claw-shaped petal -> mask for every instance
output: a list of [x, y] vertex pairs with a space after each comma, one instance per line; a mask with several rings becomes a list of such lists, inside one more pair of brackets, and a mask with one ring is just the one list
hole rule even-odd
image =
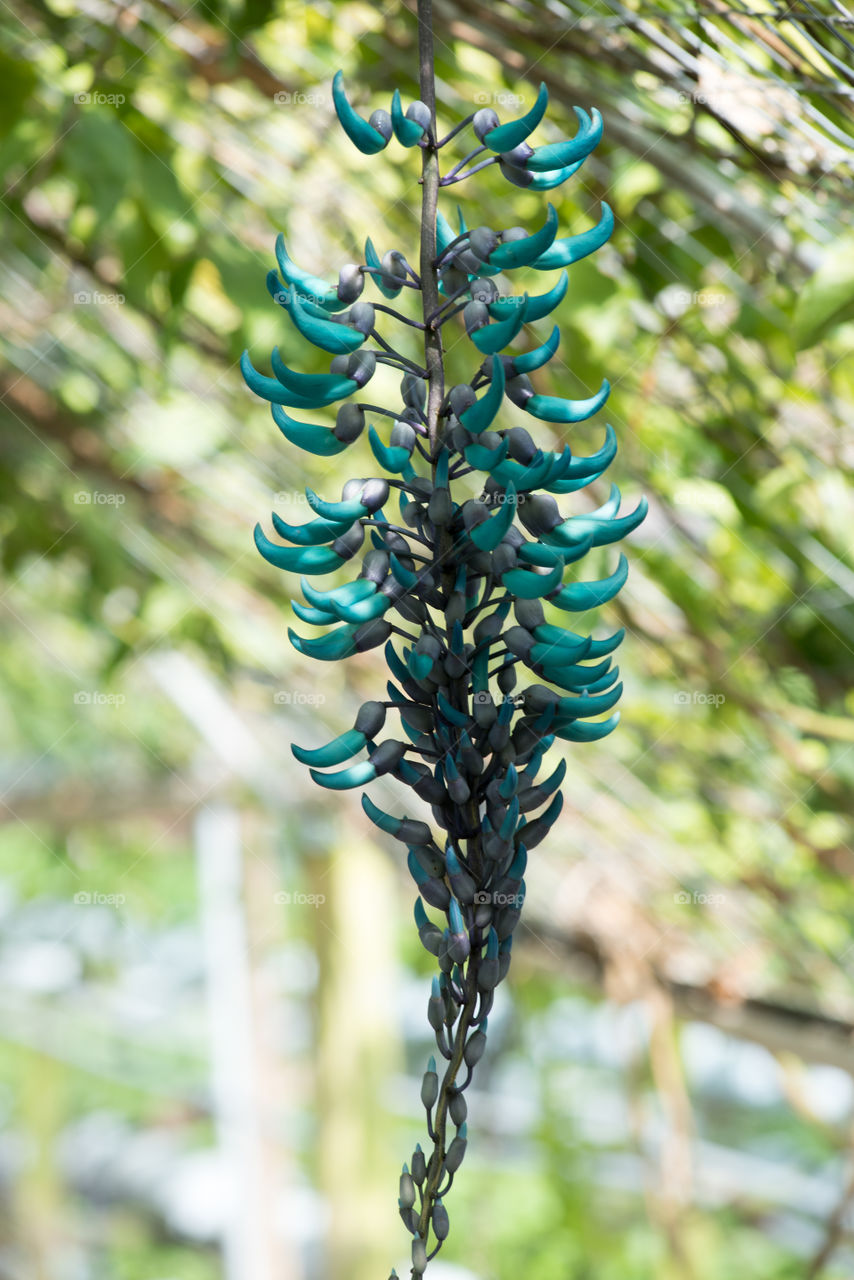
[[526, 320], [527, 295], [523, 295], [516, 310], [516, 314], [510, 316], [503, 320], [488, 324], [468, 335], [472, 342], [483, 354], [494, 355], [499, 352], [505, 347], [516, 337]]
[[609, 205], [603, 201], [600, 219], [596, 226], [575, 236], [563, 237], [554, 241], [550, 248], [532, 263], [534, 269], [543, 270], [564, 267], [582, 259], [602, 246], [608, 240], [614, 229], [614, 217]]
[[352, 729], [341, 734], [325, 746], [313, 749], [305, 749], [292, 744], [291, 749], [296, 759], [304, 764], [317, 766], [323, 768], [332, 767], [341, 763], [355, 755], [365, 746], [367, 739], [365, 734]]
[[610, 394], [610, 383], [604, 378], [598, 393], [590, 397], [581, 399], [569, 399], [553, 396], [535, 394], [526, 399], [522, 407], [535, 418], [548, 422], [566, 424], [581, 422], [592, 416], [604, 406]]
[[531, 351], [512, 356], [513, 375], [527, 374], [545, 365], [555, 354], [560, 342], [560, 328], [555, 325], [546, 343]]
[[320, 519], [313, 520], [303, 525], [292, 525], [281, 519], [277, 514], [272, 513], [272, 523], [278, 535], [297, 546], [304, 547], [328, 544], [345, 533], [352, 523]]
[[518, 119], [495, 127], [484, 134], [482, 141], [491, 150], [499, 153], [511, 151], [527, 139], [543, 118], [548, 105], [548, 91], [545, 83], [541, 82], [536, 101], [529, 111]]
[[303, 547], [283, 547], [270, 542], [263, 533], [260, 524], [256, 524], [254, 532], [255, 545], [263, 558], [276, 567], [288, 571], [311, 575], [320, 575], [329, 573], [339, 568], [345, 563], [344, 559], [329, 548], [313, 546]]
[[550, 248], [556, 237], [558, 226], [558, 217], [554, 206], [549, 203], [546, 220], [542, 227], [532, 235], [502, 243], [492, 250], [487, 259], [489, 266], [504, 270], [536, 263], [539, 258]]
[[594, 108], [590, 117], [576, 106], [574, 110], [580, 122], [579, 132], [571, 139], [537, 148], [525, 161], [525, 168], [537, 172], [545, 172], [583, 161], [595, 148], [601, 139], [603, 131], [603, 122], [600, 112]]
[[272, 403], [271, 408], [273, 418], [285, 438], [302, 449], [317, 456], [333, 456], [347, 448], [348, 442], [339, 440], [331, 429], [312, 424], [300, 422], [290, 417], [278, 403]]
[[340, 790], [353, 789], [367, 784], [377, 778], [377, 771], [375, 766], [366, 761], [333, 773], [323, 773], [312, 767], [309, 771], [314, 782], [325, 789]]
[[512, 524], [516, 505], [516, 490], [512, 482], [507, 486], [500, 509], [486, 521], [472, 528], [469, 536], [478, 548], [485, 551], [493, 551], [502, 540]]
[[[339, 299], [335, 288], [322, 279], [298, 267], [290, 258], [287, 252], [284, 236], [280, 233], [276, 238], [275, 251], [280, 273], [286, 285], [294, 288], [304, 297], [309, 299], [323, 309], [331, 312], [342, 310], [347, 304]], [[276, 295], [272, 286], [273, 282], [268, 274], [267, 283], [271, 294], [280, 305], [285, 305], [284, 300]]]
[[[550, 314], [562, 301], [568, 289], [568, 274], [562, 271], [555, 286], [545, 293], [528, 297], [526, 309], [526, 322], [534, 322]], [[490, 315], [495, 319], [504, 319], [513, 313], [513, 309], [520, 304], [520, 298], [512, 296], [498, 298], [493, 302], [488, 304]]]
[[511, 569], [502, 575], [502, 583], [511, 594], [521, 599], [537, 599], [549, 594], [560, 583], [564, 567], [562, 559], [551, 571], [545, 574], [539, 574], [523, 569]]
[[460, 414], [460, 422], [471, 434], [479, 434], [490, 426], [501, 407], [505, 388], [505, 378], [503, 364], [499, 359], [493, 359], [491, 381], [489, 389], [484, 396], [471, 405]]
[[332, 354], [350, 354], [364, 343], [368, 335], [337, 321], [311, 314], [302, 301], [296, 289], [290, 288], [286, 293], [288, 301], [282, 303], [300, 334], [315, 346]]
[[565, 740], [579, 743], [596, 741], [603, 738], [612, 732], [617, 726], [620, 720], [620, 713], [616, 712], [604, 721], [591, 723], [580, 721], [574, 721], [566, 723], [555, 729], [556, 735]]
[[321, 637], [313, 638], [301, 637], [289, 627], [287, 635], [294, 648], [303, 655], [322, 661], [336, 661], [353, 655], [357, 652], [354, 637], [356, 627], [347, 624]]
[[406, 147], [411, 147], [417, 144], [425, 133], [425, 126], [403, 112], [399, 90], [395, 89], [392, 100], [391, 113], [392, 125], [396, 139]]
[[617, 568], [612, 574], [600, 580], [589, 582], [577, 582], [563, 587], [556, 595], [551, 598], [550, 602], [563, 611], [578, 612], [597, 607], [615, 597], [627, 580], [628, 572], [628, 562], [625, 555], [621, 554]]
[[387, 146], [388, 139], [352, 108], [347, 98], [343, 82], [343, 74], [339, 69], [333, 78], [332, 89], [334, 107], [339, 120], [346, 134], [358, 149], [365, 154], [376, 154]]

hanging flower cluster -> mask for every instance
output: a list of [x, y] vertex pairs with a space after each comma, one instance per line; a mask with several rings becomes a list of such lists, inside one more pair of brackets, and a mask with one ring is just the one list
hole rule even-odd
[[[556, 738], [583, 744], [611, 733], [622, 688], [612, 656], [624, 632], [597, 639], [562, 623], [615, 597], [628, 575], [623, 555], [610, 575], [592, 582], [566, 572], [593, 548], [616, 542], [641, 524], [646, 500], [622, 516], [617, 486], [602, 507], [582, 514], [563, 515], [559, 502], [599, 478], [617, 453], [613, 429], [591, 456], [539, 448], [524, 425], [498, 426], [506, 400], [519, 416], [562, 425], [585, 421], [606, 404], [608, 383], [590, 398], [572, 400], [538, 393], [530, 377], [556, 354], [561, 334], [556, 326], [543, 344], [523, 353], [503, 353], [526, 326], [551, 314], [567, 293], [567, 267], [602, 246], [614, 227], [606, 204], [596, 227], [561, 239], [553, 206], [539, 229], [451, 226], [441, 213], [422, 222], [420, 274], [397, 249], [380, 256], [368, 238], [363, 263], [343, 265], [335, 285], [297, 268], [280, 235], [267, 287], [300, 337], [333, 356], [327, 374], [304, 374], [288, 366], [275, 348], [268, 377], [241, 359], [246, 384], [272, 406], [273, 419], [288, 441], [314, 455], [337, 455], [366, 431], [379, 474], [347, 480], [337, 501], [305, 491], [316, 518], [297, 526], [271, 515], [281, 545], [255, 528], [257, 550], [274, 566], [303, 575], [295, 615], [318, 634], [288, 633], [299, 653], [330, 662], [383, 645], [390, 674], [386, 697], [362, 704], [352, 728], [319, 749], [292, 748], [320, 786], [334, 790], [357, 788], [390, 774], [432, 807], [433, 824], [383, 811], [365, 794], [361, 801], [370, 820], [404, 846], [418, 893], [414, 916], [421, 942], [438, 964], [426, 1010], [444, 1072], [431, 1057], [420, 1091], [427, 1119], [428, 1154], [418, 1145], [400, 1177], [399, 1212], [412, 1238], [412, 1275], [420, 1276], [449, 1233], [445, 1198], [467, 1149], [465, 1089], [484, 1050], [495, 989], [508, 972], [513, 934], [523, 906], [527, 858], [560, 815], [565, 761], [542, 779], [543, 758]], [[347, 135], [364, 154], [378, 153], [394, 139], [423, 151], [425, 184], [431, 162], [435, 189], [455, 184], [492, 164], [515, 186], [548, 191], [575, 173], [602, 137], [602, 117], [575, 107], [579, 130], [569, 139], [535, 148], [527, 141], [547, 109], [546, 86], [522, 118], [502, 124], [492, 108], [480, 109], [437, 142], [432, 108], [418, 100], [404, 111], [397, 90], [390, 107], [363, 119], [347, 101], [340, 71], [333, 81], [334, 108]], [[460, 315], [478, 360], [470, 381], [445, 388], [441, 332]], [[425, 365], [415, 364], [378, 331], [385, 318], [423, 331]], [[365, 391], [380, 363], [401, 372], [399, 407], [368, 404]], [[561, 273], [543, 294], [511, 293], [498, 285], [519, 268]], [[435, 157], [469, 124], [479, 144], [442, 177]], [[334, 428], [298, 420], [292, 412], [322, 409], [339, 401]], [[422, 299], [418, 320], [388, 306], [407, 289]], [[350, 564], [359, 569], [353, 580], [320, 590], [313, 582]], [[382, 736], [390, 710], [399, 718], [398, 736]], [[361, 300], [367, 279], [386, 302]], [[387, 434], [368, 419], [391, 423]]]

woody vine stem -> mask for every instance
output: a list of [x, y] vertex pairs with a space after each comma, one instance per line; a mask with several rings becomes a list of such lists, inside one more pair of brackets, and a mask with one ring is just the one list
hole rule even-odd
[[[439, 416], [444, 396], [444, 365], [441, 326], [437, 313], [440, 307], [439, 280], [436, 249], [436, 222], [440, 174], [435, 96], [434, 51], [432, 23], [432, 0], [417, 0], [420, 99], [427, 105], [430, 113], [429, 135], [422, 148], [422, 211], [420, 233], [420, 266], [422, 318], [425, 327], [424, 350], [428, 386], [426, 411], [433, 477], [435, 481], [439, 429]], [[457, 1108], [463, 1109], [462, 1092], [456, 1082], [462, 1066], [466, 1040], [478, 1003], [475, 956], [471, 955], [466, 969], [465, 998], [453, 1042], [451, 1056], [447, 1064], [432, 1117], [428, 1108], [428, 1131], [433, 1143], [433, 1149], [419, 1193], [418, 1236], [426, 1243], [440, 1192], [447, 1192], [453, 1179], [453, 1172], [448, 1174], [446, 1187], [442, 1187], [449, 1102], [458, 1097]], [[444, 586], [449, 593], [453, 588], [450, 560], [451, 540], [446, 526], [439, 549], [444, 568]], [[461, 710], [467, 706], [467, 680], [454, 681], [452, 704]], [[471, 859], [477, 831], [476, 807], [469, 802], [468, 808], [476, 810], [467, 847]], [[426, 1256], [427, 1262], [439, 1251], [443, 1242], [443, 1235]], [[434, 1226], [442, 1233], [446, 1217], [439, 1211]], [[448, 622], [446, 630], [446, 643], [450, 648], [450, 626]], [[413, 1265], [411, 1276], [420, 1274]]]

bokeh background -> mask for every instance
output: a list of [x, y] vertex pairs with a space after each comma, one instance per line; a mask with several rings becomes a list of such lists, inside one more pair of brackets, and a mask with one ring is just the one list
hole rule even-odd
[[[0, 1278], [12, 1280], [372, 1280], [406, 1264], [407, 1239], [396, 1213], [396, 1173], [422, 1131], [417, 1085], [426, 1060], [427, 961], [411, 924], [413, 892], [396, 847], [367, 825], [356, 796], [319, 793], [288, 752], [339, 733], [384, 679], [376, 653], [327, 668], [305, 662], [287, 644], [289, 578], [265, 566], [251, 546], [254, 520], [298, 510], [305, 483], [334, 498], [346, 474], [371, 474], [367, 444], [327, 461], [291, 449], [243, 386], [235, 363], [246, 345], [259, 365], [288, 328], [263, 286], [279, 229], [302, 266], [334, 279], [340, 261], [362, 261], [364, 238], [414, 254], [419, 201], [417, 154], [358, 155], [335, 125], [328, 86], [339, 65], [363, 110], [415, 95], [414, 18], [401, 3], [129, 0], [18, 0], [0, 13], [2, 559], [0, 913]], [[514, 117], [545, 79], [553, 100], [543, 139], [573, 131], [572, 103], [602, 110], [606, 139], [578, 177], [553, 194], [566, 231], [585, 229], [606, 197], [618, 217], [610, 246], [571, 268], [561, 350], [541, 388], [578, 396], [612, 380], [609, 414], [622, 446], [612, 471], [630, 502], [645, 491], [652, 512], [630, 542], [631, 580], [601, 622], [625, 625], [623, 725], [603, 743], [571, 749], [565, 813], [531, 863], [527, 911], [471, 1101], [471, 1151], [451, 1198], [452, 1231], [434, 1280], [810, 1280], [854, 1277], [853, 653], [854, 241], [850, 228], [854, 17], [840, 0], [593, 0], [436, 0], [438, 94], [446, 127], [485, 102]], [[543, 203], [490, 173], [445, 196], [474, 223], [538, 225]], [[603, 416], [573, 431], [581, 453], [600, 442]], [[474, 370], [462, 343], [449, 356], [455, 379]], [[306, 346], [289, 363], [320, 369]]]

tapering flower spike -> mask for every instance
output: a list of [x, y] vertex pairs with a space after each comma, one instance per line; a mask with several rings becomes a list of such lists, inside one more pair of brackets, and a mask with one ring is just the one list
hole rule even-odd
[[[623, 685], [613, 658], [623, 630], [598, 638], [558, 623], [613, 600], [628, 576], [625, 556], [604, 576], [588, 581], [572, 566], [635, 529], [647, 513], [644, 498], [623, 516], [617, 486], [597, 507], [565, 512], [560, 503], [599, 478], [616, 456], [616, 435], [608, 425], [600, 448], [582, 455], [567, 443], [541, 448], [518, 419], [569, 426], [598, 413], [609, 395], [607, 379], [593, 395], [576, 400], [539, 390], [534, 379], [559, 351], [557, 324], [543, 342], [524, 345], [526, 326], [553, 313], [568, 292], [566, 269], [543, 294], [500, 292], [500, 276], [520, 268], [565, 269], [605, 244], [615, 224], [607, 204], [590, 230], [559, 239], [555, 208], [534, 231], [445, 217], [435, 202], [441, 189], [495, 163], [513, 185], [544, 191], [569, 179], [601, 139], [602, 117], [576, 107], [576, 136], [537, 148], [527, 141], [546, 111], [546, 86], [521, 119], [502, 124], [493, 108], [482, 108], [437, 145], [431, 79], [422, 80], [421, 97], [404, 111], [399, 93], [366, 121], [349, 105], [340, 71], [332, 84], [335, 109], [348, 137], [368, 156], [383, 150], [391, 138], [421, 153], [426, 202], [416, 273], [399, 248], [379, 254], [368, 237], [363, 263], [344, 263], [335, 285], [296, 266], [280, 236], [266, 288], [284, 313], [283, 354], [273, 349], [270, 376], [258, 372], [245, 352], [240, 364], [248, 387], [268, 403], [282, 436], [311, 455], [329, 457], [343, 451], [364, 433], [379, 474], [348, 478], [338, 498], [306, 489], [311, 518], [298, 525], [272, 515], [277, 544], [256, 526], [255, 545], [270, 565], [302, 575], [293, 613], [313, 634], [287, 633], [298, 653], [327, 663], [381, 648], [389, 671], [385, 700], [364, 702], [351, 729], [292, 749], [319, 787], [334, 791], [358, 789], [382, 777], [411, 790], [433, 821], [387, 812], [363, 792], [362, 809], [380, 830], [400, 843], [416, 891], [415, 920], [419, 938], [437, 967], [426, 1009], [436, 1046], [420, 1089], [431, 1145], [429, 1156], [417, 1145], [399, 1178], [398, 1210], [412, 1238], [412, 1275], [420, 1276], [449, 1233], [448, 1193], [468, 1150], [466, 1090], [487, 1043], [487, 1023], [496, 988], [508, 973], [513, 935], [522, 915], [528, 857], [560, 819], [565, 760], [538, 782], [545, 757], [554, 743], [595, 743], [615, 730]], [[471, 359], [468, 380], [445, 389], [442, 328], [457, 325]], [[400, 375], [399, 405], [367, 403], [364, 389], [381, 363]], [[389, 317], [423, 334], [423, 366], [393, 344], [385, 329]], [[469, 124], [481, 146], [442, 175], [440, 151]], [[297, 366], [302, 342], [333, 356], [327, 373], [302, 373]], [[410, 289], [421, 298], [417, 322], [370, 296], [391, 302]], [[302, 421], [288, 412], [336, 405], [334, 426]], [[398, 736], [383, 736], [389, 713], [401, 722]]]

